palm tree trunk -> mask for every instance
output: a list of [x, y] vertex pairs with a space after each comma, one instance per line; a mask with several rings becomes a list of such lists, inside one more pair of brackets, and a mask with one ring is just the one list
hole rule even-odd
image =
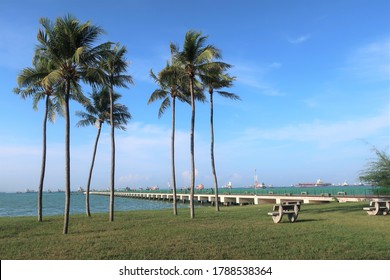
[[194, 148], [194, 140], [195, 118], [195, 100], [194, 96], [193, 79], [194, 79], [191, 75], [190, 79], [190, 83], [191, 103], [192, 110], [191, 121], [190, 142], [191, 164], [191, 176], [190, 197], [190, 215], [191, 219], [195, 219], [194, 200], [195, 176], [195, 169]]
[[43, 125], [43, 143], [42, 159], [41, 172], [39, 185], [38, 194], [38, 221], [42, 223], [42, 206], [43, 186], [45, 174], [46, 158], [46, 133], [47, 121], [49, 106], [50, 98], [47, 94], [46, 98], [45, 111]]
[[70, 202], [70, 125], [69, 106], [70, 84], [69, 80], [66, 85], [65, 104], [65, 140], [65, 203], [64, 220], [64, 224], [63, 233], [66, 234], [68, 233], [69, 220]]
[[95, 142], [91, 165], [88, 179], [86, 191], [86, 213], [89, 218], [91, 215], [90, 211], [89, 196], [91, 179], [94, 165], [97, 148], [98, 143], [101, 131], [101, 128], [102, 124], [99, 120], [99, 125], [97, 135]]
[[214, 137], [213, 118], [213, 95], [211, 91], [210, 94], [210, 119], [211, 139], [211, 159], [212, 171], [214, 178], [215, 198], [215, 210], [218, 211], [219, 211], [218, 192], [218, 185], [216, 171], [215, 167], [214, 152]]
[[175, 100], [176, 100], [174, 96], [172, 99], [172, 127], [171, 144], [171, 148], [172, 168], [172, 173], [173, 193], [173, 214], [176, 215], [177, 215], [177, 201], [176, 186], [175, 167]]
[[109, 90], [110, 100], [110, 114], [111, 134], [111, 180], [110, 197], [110, 201], [109, 220], [110, 222], [114, 221], [114, 192], [115, 188], [114, 184], [115, 172], [115, 143], [114, 132], [115, 126], [114, 128], [113, 111], [113, 89], [111, 85]]

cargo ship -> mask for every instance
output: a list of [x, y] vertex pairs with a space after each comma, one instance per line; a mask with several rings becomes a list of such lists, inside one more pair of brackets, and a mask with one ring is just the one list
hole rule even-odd
[[301, 187], [317, 187], [330, 186], [333, 184], [324, 182], [321, 181], [323, 180], [319, 179], [315, 182], [311, 183], [300, 183], [296, 186]]

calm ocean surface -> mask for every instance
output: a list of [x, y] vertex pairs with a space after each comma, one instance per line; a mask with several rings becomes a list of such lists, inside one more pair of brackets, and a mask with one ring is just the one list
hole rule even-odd
[[[0, 193], [0, 217], [11, 216], [37, 216], [37, 207], [38, 193]], [[134, 199], [115, 197], [115, 210], [118, 211], [141, 210], [155, 210], [171, 208], [172, 204], [168, 202], [149, 200]], [[65, 193], [57, 192], [47, 193], [43, 192], [43, 216], [59, 215], [63, 215], [64, 211]], [[109, 204], [109, 196], [90, 195], [90, 205], [92, 213], [104, 212], [108, 212]], [[81, 213], [85, 213], [85, 196], [81, 193], [71, 193], [70, 210], [71, 214]], [[178, 207], [187, 207], [189, 206], [178, 203]]]

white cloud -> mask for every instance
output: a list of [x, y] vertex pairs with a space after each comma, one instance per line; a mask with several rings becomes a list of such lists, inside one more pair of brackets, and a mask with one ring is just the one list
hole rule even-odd
[[[184, 182], [190, 183], [191, 179], [192, 173], [190, 170], [186, 170], [182, 172], [182, 177]], [[199, 174], [199, 173], [198, 169], [195, 169], [195, 176], [196, 178]]]
[[[120, 183], [127, 184], [145, 185], [151, 182], [166, 186], [166, 181], [171, 181], [171, 127], [162, 125], [160, 126], [138, 122], [133, 122], [127, 126], [127, 132], [116, 135], [117, 167], [117, 174]], [[184, 132], [176, 128], [175, 137], [175, 153], [176, 173], [180, 174], [189, 168], [190, 163], [189, 158], [189, 137], [188, 132]], [[110, 151], [109, 144], [100, 146], [103, 148], [100, 152], [109, 155]], [[177, 183], [180, 185], [185, 182], [186, 177], [181, 176]], [[101, 143], [109, 142], [109, 135]]]
[[37, 156], [41, 155], [42, 151], [42, 148], [34, 146], [29, 146], [31, 147], [24, 146], [11, 145], [7, 146], [0, 146], [0, 152], [1, 158], [11, 157], [16, 156]]
[[292, 44], [301, 44], [307, 41], [312, 36], [309, 34], [304, 34], [306, 35], [297, 36], [299, 37], [290, 38], [286, 39]]
[[319, 120], [316, 120], [310, 123], [304, 123], [291, 125], [279, 128], [266, 130], [255, 128], [250, 128], [245, 131], [245, 138], [248, 140], [259, 140], [263, 139], [268, 140], [292, 141], [305, 142], [313, 142], [317, 143], [321, 146], [328, 146], [336, 143], [349, 141], [359, 139], [363, 139], [373, 134], [377, 131], [386, 128], [390, 128], [390, 121], [388, 111], [386, 111], [376, 116], [351, 120], [347, 120], [331, 123], [326, 123]]
[[274, 62], [270, 64], [269, 67], [275, 69], [281, 68], [282, 66], [282, 64], [278, 62]]
[[120, 184], [139, 184], [140, 182], [144, 183], [148, 181], [150, 181], [150, 177], [148, 177], [138, 174], [129, 174], [121, 176], [120, 176], [118, 180]]
[[354, 77], [368, 81], [390, 81], [390, 39], [385, 39], [385, 40], [374, 42], [361, 47], [354, 50], [348, 58], [346, 67], [343, 69]]
[[242, 62], [234, 64], [235, 66], [232, 70], [233, 75], [237, 76], [237, 84], [240, 84], [251, 87], [259, 91], [259, 93], [264, 95], [271, 96], [283, 96], [284, 94], [282, 93], [275, 87], [266, 81], [266, 77], [270, 72], [278, 69], [282, 67], [282, 64], [278, 62], [273, 62], [269, 64], [263, 65], [254, 65], [253, 63]]

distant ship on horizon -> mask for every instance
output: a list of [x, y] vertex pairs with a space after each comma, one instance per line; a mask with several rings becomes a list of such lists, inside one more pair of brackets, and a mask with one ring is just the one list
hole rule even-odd
[[315, 187], [330, 186], [333, 184], [324, 182], [320, 179], [319, 178], [316, 182], [310, 183], [298, 183], [297, 187]]

